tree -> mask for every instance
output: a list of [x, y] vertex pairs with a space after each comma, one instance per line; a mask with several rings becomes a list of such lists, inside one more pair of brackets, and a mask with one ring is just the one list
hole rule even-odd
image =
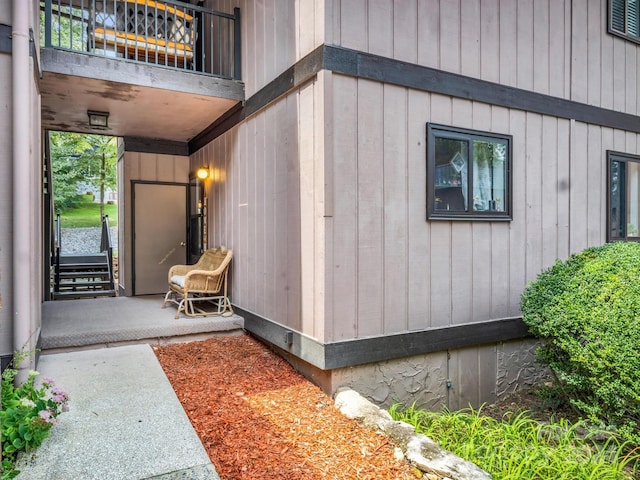
[[72, 208], [78, 204], [81, 198], [77, 191], [79, 182], [84, 182], [100, 192], [100, 206], [101, 218], [104, 214], [104, 194], [105, 188], [116, 188], [116, 137], [88, 134], [81, 134], [65, 132], [50, 132], [50, 139], [54, 192], [54, 205], [57, 212]]

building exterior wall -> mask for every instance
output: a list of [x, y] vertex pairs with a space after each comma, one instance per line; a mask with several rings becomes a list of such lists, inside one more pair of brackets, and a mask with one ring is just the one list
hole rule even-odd
[[[310, 340], [337, 353], [341, 343], [386, 339], [400, 352], [412, 334], [462, 330], [470, 326], [482, 328], [520, 317], [519, 298], [526, 284], [559, 258], [606, 241], [606, 150], [640, 153], [640, 135], [599, 120], [598, 114], [576, 119], [555, 109], [515, 108], [497, 84], [541, 94], [538, 98], [553, 106], [556, 98], [581, 104], [636, 115], [638, 46], [607, 34], [607, 1], [459, 1], [328, 0], [323, 2], [243, 2], [243, 74], [248, 98], [293, 65], [308, 68], [303, 57], [310, 52], [326, 61], [317, 47], [334, 44], [351, 50], [338, 60], [336, 71], [321, 68], [282, 97], [276, 96], [191, 156], [192, 168], [206, 163], [215, 177], [208, 187], [210, 244], [225, 244], [235, 250], [231, 292], [233, 304], [284, 329], [270, 330], [262, 320], [249, 321], [302, 370], [329, 391], [349, 385], [380, 404], [411, 399], [435, 407], [460, 408], [492, 401], [543, 375], [533, 362], [535, 344], [529, 340], [504, 341], [483, 339], [476, 345], [426, 350], [416, 355], [367, 363], [358, 362], [359, 352], [350, 366], [322, 367], [332, 362], [303, 350]], [[427, 220], [426, 132], [428, 122], [512, 136], [512, 221]], [[403, 64], [378, 59], [397, 60], [492, 83], [474, 83], [490, 92], [482, 101], [460, 89], [457, 94], [438, 93], [420, 85], [420, 76], [408, 83], [385, 81], [384, 68], [399, 69]], [[344, 70], [340, 62], [356, 61], [350, 52], [377, 55], [367, 64]], [[307, 339], [284, 345], [277, 336], [289, 328]], [[279, 53], [270, 50], [281, 41], [287, 46]], [[293, 22], [294, 29], [279, 29]]]
[[[13, 351], [22, 349], [28, 352], [35, 352], [41, 325], [41, 303], [43, 299], [42, 277], [43, 273], [42, 214], [42, 163], [40, 113], [40, 97], [38, 81], [38, 58], [33, 56], [22, 59], [28, 63], [28, 81], [21, 93], [16, 92], [16, 87], [13, 83], [14, 60], [15, 50], [12, 44], [11, 51], [0, 52], [0, 82], [3, 86], [0, 96], [0, 276], [0, 355], [4, 363]], [[20, 107], [26, 114], [23, 118], [25, 137], [21, 152], [23, 157], [18, 160], [25, 163], [28, 180], [23, 184], [14, 186], [14, 102], [20, 102]], [[29, 212], [22, 216], [21, 230], [29, 233], [24, 235], [19, 248], [15, 245], [14, 238], [15, 227], [14, 208], [16, 204], [16, 193], [21, 197], [22, 212]], [[38, 2], [29, 2], [25, 20], [38, 42]], [[12, 26], [13, 20], [12, 1], [2, 0], [0, 4], [0, 24]], [[17, 292], [14, 264], [16, 258], [20, 259], [21, 269], [21, 288]], [[21, 337], [18, 341], [15, 335], [16, 321], [20, 322]], [[22, 366], [27, 367], [36, 364], [33, 357]], [[13, 300], [18, 292], [21, 300], [19, 305]]]
[[[331, 92], [333, 114], [330, 121], [331, 172], [326, 179], [332, 206], [324, 212], [328, 231], [333, 232], [326, 245], [327, 267], [326, 302], [333, 307], [325, 312], [326, 340], [334, 341], [518, 316], [520, 295], [526, 283], [559, 258], [606, 241], [606, 149], [638, 154], [638, 134], [449, 97], [333, 74]], [[506, 222], [426, 220], [426, 122], [513, 135], [513, 221]]]
[[213, 178], [207, 186], [208, 202], [209, 246], [225, 245], [235, 251], [230, 275], [232, 302], [251, 312], [319, 339], [324, 337], [322, 305], [317, 303], [316, 288], [322, 289], [323, 258], [317, 254], [323, 249], [323, 220], [314, 215], [315, 204], [323, 202], [323, 112], [318, 103], [322, 98], [323, 82], [316, 80], [289, 94], [234, 128], [192, 155], [192, 167], [207, 165], [213, 173]]
[[[12, 279], [13, 271], [12, 243], [13, 227], [12, 221], [13, 189], [11, 179], [13, 174], [12, 163], [12, 81], [11, 54], [0, 53], [0, 85], [6, 86], [0, 89], [0, 355], [5, 356], [11, 354], [13, 349], [13, 327], [12, 323], [13, 299]], [[0, 8], [0, 23], [10, 23], [11, 7], [9, 0], [1, 0], [0, 5], [7, 8]]]
[[327, 20], [331, 18], [325, 14], [326, 5], [324, 0], [268, 0], [258, 2], [251, 0], [208, 0], [207, 7], [226, 12], [232, 12], [235, 6], [240, 8], [242, 21], [242, 80], [245, 85], [245, 91], [248, 98], [269, 83], [285, 70], [324, 42]]
[[507, 0], [440, 0], [395, 2], [391, 0], [327, 0], [327, 10], [333, 11], [333, 27], [327, 34], [328, 43], [459, 74], [632, 114], [639, 114], [638, 89], [639, 49], [632, 43], [607, 33], [607, 0], [525, 0], [516, 2]]
[[172, 182], [187, 183], [189, 179], [189, 157], [185, 156], [126, 151], [126, 142], [123, 148], [120, 144], [119, 149], [125, 151], [119, 155], [118, 168], [120, 187], [120, 194], [123, 199], [120, 203], [123, 207], [119, 211], [119, 236], [118, 240], [119, 270], [119, 289], [126, 296], [133, 296], [132, 271], [131, 253], [132, 249], [132, 214], [131, 181], [138, 180], [156, 182]]

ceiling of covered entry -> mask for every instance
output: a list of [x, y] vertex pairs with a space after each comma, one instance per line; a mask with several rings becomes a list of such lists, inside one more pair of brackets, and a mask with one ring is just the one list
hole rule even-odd
[[[243, 96], [243, 85], [239, 82], [128, 62], [64, 52], [42, 50], [42, 78], [40, 84], [42, 103], [42, 125], [43, 129], [159, 139], [185, 142], [194, 137], [241, 100]], [[108, 130], [96, 131], [89, 127], [88, 110], [108, 112]]]

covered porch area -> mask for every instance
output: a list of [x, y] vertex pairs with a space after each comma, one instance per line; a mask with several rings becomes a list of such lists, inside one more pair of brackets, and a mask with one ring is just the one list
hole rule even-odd
[[42, 320], [41, 343], [39, 347], [44, 354], [76, 350], [94, 349], [143, 343], [156, 344], [201, 340], [217, 335], [235, 335], [244, 332], [244, 319], [237, 315], [228, 316], [188, 317], [182, 315], [179, 319], [175, 319], [175, 306], [161, 307], [163, 298], [162, 294], [131, 297], [115, 297], [43, 302], [42, 307]]

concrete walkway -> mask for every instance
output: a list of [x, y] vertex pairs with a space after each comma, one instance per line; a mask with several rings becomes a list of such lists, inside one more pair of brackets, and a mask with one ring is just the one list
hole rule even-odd
[[201, 480], [208, 479], [220, 479], [149, 345], [132, 345], [111, 348], [42, 355], [38, 363], [39, 378], [51, 377], [70, 397], [69, 412], [59, 415], [60, 423], [52, 428], [51, 434], [38, 449], [22, 458], [17, 468], [22, 471], [17, 480], [133, 480], [150, 479], [165, 480], [182, 479]]

